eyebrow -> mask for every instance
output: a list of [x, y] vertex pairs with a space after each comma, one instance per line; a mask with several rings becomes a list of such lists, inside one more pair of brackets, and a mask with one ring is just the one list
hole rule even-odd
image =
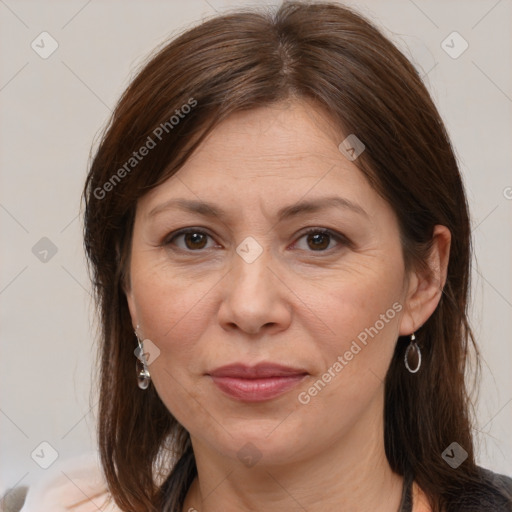
[[[359, 205], [345, 198], [337, 196], [330, 196], [312, 200], [299, 202], [283, 208], [278, 211], [277, 217], [280, 222], [305, 213], [315, 213], [322, 210], [336, 207], [350, 210], [365, 217], [369, 218], [368, 213]], [[153, 208], [148, 214], [148, 218], [153, 217], [160, 213], [174, 208], [208, 217], [216, 217], [225, 220], [228, 216], [227, 212], [215, 204], [203, 201], [193, 200], [179, 198], [169, 200]]]

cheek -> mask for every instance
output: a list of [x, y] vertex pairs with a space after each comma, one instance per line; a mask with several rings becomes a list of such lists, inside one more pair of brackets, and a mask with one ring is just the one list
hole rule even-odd
[[357, 331], [373, 325], [394, 303], [403, 299], [403, 270], [399, 260], [395, 263], [383, 261], [385, 259], [372, 258], [371, 264], [353, 264], [354, 269], [346, 268], [336, 274], [332, 274], [328, 280], [324, 280], [315, 295], [315, 308], [325, 315], [327, 324], [338, 334], [356, 335]]
[[373, 279], [351, 282], [341, 280], [329, 288], [317, 305], [323, 308], [321, 316], [332, 331], [329, 335], [316, 338], [316, 353], [321, 354], [322, 366], [319, 372], [300, 391], [299, 401], [305, 423], [312, 429], [320, 422], [324, 432], [338, 433], [342, 430], [347, 429], [370, 408], [370, 403], [378, 404], [381, 397], [384, 380], [392, 358], [398, 334], [399, 320], [402, 308], [400, 290], [395, 279], [381, 279], [377, 287]]
[[313, 295], [310, 289], [308, 304], [323, 322], [326, 335], [317, 338], [317, 348], [327, 369], [333, 366], [340, 355], [346, 363], [343, 363], [343, 370], [335, 373], [357, 381], [361, 380], [369, 372], [373, 372], [380, 378], [384, 377], [392, 356], [399, 331], [399, 322], [403, 308], [403, 269], [400, 256], [395, 259], [373, 259], [372, 265], [358, 265], [356, 271], [344, 271], [321, 285]]
[[212, 312], [205, 311], [209, 303], [205, 299], [210, 285], [203, 280], [186, 280], [173, 270], [161, 268], [157, 265], [140, 266], [138, 272], [135, 259], [132, 277], [132, 289], [138, 318], [144, 338], [150, 339], [159, 349], [159, 355], [149, 367], [152, 383], [167, 408], [182, 425], [190, 425], [190, 418], [197, 418], [199, 422], [204, 416], [203, 400], [197, 387], [195, 379], [199, 369], [198, 347], [196, 341], [210, 319]]
[[204, 310], [207, 303], [206, 297], [212, 285], [210, 281], [197, 276], [193, 279], [186, 277], [176, 268], [170, 268], [165, 264], [140, 258], [134, 258], [132, 269], [132, 287], [134, 300], [138, 318], [144, 336], [150, 339], [159, 345], [177, 345], [186, 350], [187, 340], [191, 338], [191, 331], [198, 329], [201, 324], [208, 320]]

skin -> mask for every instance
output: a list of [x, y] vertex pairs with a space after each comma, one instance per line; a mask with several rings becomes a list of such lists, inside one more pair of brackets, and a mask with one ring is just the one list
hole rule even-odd
[[[183, 511], [193, 508], [201, 512], [266, 510], [365, 511], [397, 512], [404, 479], [392, 472], [385, 457], [383, 436], [384, 380], [399, 335], [410, 335], [425, 322], [437, 307], [445, 281], [451, 235], [445, 226], [435, 227], [433, 248], [429, 261], [432, 275], [405, 271], [397, 220], [391, 206], [372, 189], [359, 169], [337, 149], [344, 137], [317, 105], [295, 101], [234, 114], [217, 127], [174, 176], [138, 200], [133, 236], [127, 297], [133, 323], [142, 339], [148, 339], [161, 351], [149, 366], [153, 385], [167, 408], [190, 433], [199, 474], [190, 488]], [[256, 404], [239, 402], [221, 393], [206, 373], [220, 366], [239, 361], [253, 363], [268, 361], [305, 369], [309, 374], [297, 387], [272, 400]], [[396, 303], [403, 306], [308, 404], [299, 403], [298, 394], [309, 389], [365, 329], [371, 326]], [[283, 207], [332, 195], [347, 199], [363, 208], [366, 214], [339, 207], [304, 213], [279, 222], [276, 212]], [[224, 219], [161, 206], [174, 198], [208, 201], [227, 211]], [[249, 264], [235, 250], [250, 235], [262, 248], [262, 254]], [[252, 467], [245, 466], [236, 454], [249, 441], [260, 460]], [[414, 512], [430, 511], [419, 487], [414, 486]], [[190, 227], [204, 230], [208, 235], [173, 236], [177, 230]], [[331, 237], [303, 233], [308, 227], [334, 231]]]

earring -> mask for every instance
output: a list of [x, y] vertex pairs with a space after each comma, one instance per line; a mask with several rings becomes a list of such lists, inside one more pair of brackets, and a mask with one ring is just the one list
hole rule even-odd
[[146, 362], [143, 349], [143, 345], [138, 335], [137, 331], [139, 328], [138, 324], [134, 332], [138, 342], [138, 346], [135, 350], [135, 354], [137, 358], [136, 363], [136, 368], [138, 387], [143, 390], [148, 389], [151, 379], [151, 378]]
[[421, 366], [421, 353], [420, 349], [418, 345], [415, 341], [415, 336], [413, 332], [410, 338], [410, 342], [405, 352], [404, 360], [407, 370], [411, 373], [417, 373]]

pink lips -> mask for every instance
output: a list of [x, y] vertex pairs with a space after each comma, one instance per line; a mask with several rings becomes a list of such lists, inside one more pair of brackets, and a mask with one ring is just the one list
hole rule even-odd
[[221, 367], [209, 373], [213, 381], [218, 387], [222, 391], [231, 397], [241, 401], [252, 402], [259, 402], [269, 400], [278, 396], [293, 388], [308, 374], [305, 370], [269, 363], [261, 363], [252, 367], [242, 364], [233, 364]]

